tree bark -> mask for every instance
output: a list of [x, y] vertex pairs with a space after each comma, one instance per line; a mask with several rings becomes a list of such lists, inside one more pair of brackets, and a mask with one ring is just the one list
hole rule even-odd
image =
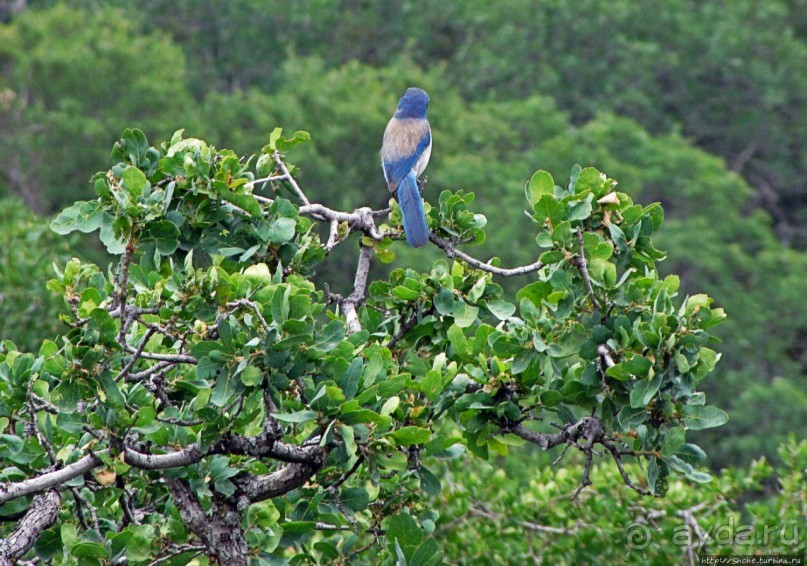
[[32, 500], [29, 509], [16, 528], [6, 539], [0, 540], [0, 566], [11, 566], [31, 548], [44, 530], [52, 526], [58, 517], [61, 506], [61, 499], [58, 492], [52, 490], [36, 495]]

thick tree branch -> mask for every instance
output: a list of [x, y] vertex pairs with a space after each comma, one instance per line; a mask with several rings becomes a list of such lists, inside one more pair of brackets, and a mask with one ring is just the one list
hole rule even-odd
[[292, 463], [270, 474], [263, 476], [252, 477], [245, 479], [237, 479], [236, 483], [249, 502], [256, 502], [283, 495], [305, 484], [317, 471], [321, 465], [321, 461], [314, 463]]
[[358, 263], [354, 279], [353, 289], [350, 295], [345, 298], [333, 295], [343, 312], [347, 323], [347, 333], [352, 334], [361, 330], [361, 325], [358, 318], [357, 308], [365, 300], [366, 289], [371, 259], [373, 251], [371, 248], [361, 245]]
[[314, 203], [316, 204], [308, 204], [299, 208], [299, 214], [312, 217], [321, 221], [343, 223], [347, 224], [349, 231], [358, 231], [363, 233], [374, 240], [381, 240], [384, 236], [379, 231], [374, 219], [376, 212], [367, 207], [357, 209], [351, 213], [333, 210], [323, 205]]
[[180, 450], [163, 454], [148, 454], [142, 453], [127, 447], [124, 450], [124, 459], [127, 464], [143, 469], [152, 470], [182, 467], [197, 463], [206, 455], [195, 443]]
[[171, 492], [173, 500], [177, 507], [183, 520], [191, 531], [203, 542], [209, 555], [217, 559], [218, 563], [236, 566], [246, 566], [248, 562], [248, 548], [241, 525], [242, 514], [232, 499], [214, 493], [211, 515], [206, 514], [188, 482], [183, 479], [167, 477], [163, 479]]
[[168, 488], [184, 522], [192, 532], [198, 536], [207, 546], [209, 542], [208, 519], [206, 514], [190, 485], [186, 480], [180, 478], [164, 477], [163, 480]]
[[[197, 364], [198, 360], [191, 356], [180, 354], [164, 354], [145, 352], [140, 352], [139, 357], [143, 359], [176, 363]], [[137, 354], [137, 350], [127, 344], [124, 347], [126, 351], [133, 354]]]
[[0, 541], [0, 566], [11, 566], [32, 547], [43, 531], [47, 529], [54, 524], [59, 515], [61, 504], [61, 499], [58, 492], [51, 490], [34, 496], [28, 510], [15, 529], [8, 537]]
[[54, 488], [99, 466], [102, 462], [98, 454], [103, 454], [106, 450], [95, 453], [91, 453], [74, 463], [59, 469], [20, 482], [0, 484], [0, 505], [21, 496], [37, 493]]
[[[198, 463], [204, 456], [216, 454], [236, 454], [257, 457], [269, 457], [285, 462], [313, 465], [316, 470], [322, 461], [323, 453], [317, 442], [312, 442], [301, 446], [285, 443], [265, 431], [256, 437], [245, 437], [237, 435], [226, 435], [206, 451], [201, 450], [195, 443], [180, 450], [163, 454], [147, 454], [127, 446], [123, 448], [125, 462], [135, 467], [148, 470], [154, 470], [183, 467]], [[43, 474], [21, 482], [0, 484], [0, 504], [22, 496], [40, 492], [54, 488], [101, 465], [102, 461], [98, 454], [103, 454], [106, 449], [86, 456], [74, 463], [54, 471]]]
[[248, 437], [230, 434], [225, 434], [222, 439], [210, 446], [205, 452], [195, 442], [180, 450], [163, 454], [147, 454], [129, 447], [124, 447], [124, 456], [127, 464], [143, 469], [153, 470], [182, 467], [197, 463], [207, 455], [224, 454], [244, 455], [258, 458], [269, 457], [285, 462], [300, 463], [309, 463], [321, 460], [322, 454], [320, 447], [316, 444], [308, 444], [301, 446], [284, 443], [263, 433], [255, 437]]

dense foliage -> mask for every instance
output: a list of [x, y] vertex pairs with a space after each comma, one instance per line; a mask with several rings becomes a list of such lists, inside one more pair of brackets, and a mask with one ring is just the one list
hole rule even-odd
[[[57, 335], [64, 327], [58, 316], [64, 310], [62, 298], [45, 291], [44, 283], [53, 275], [53, 261], [62, 263], [68, 259], [71, 248], [65, 238], [54, 234], [42, 220], [30, 211], [18, 199], [2, 199], [0, 203], [0, 290], [0, 337], [7, 339], [13, 337], [13, 342], [24, 351], [35, 351], [44, 337]], [[36, 324], [26, 323], [35, 318]]]
[[[0, 482], [17, 482], [100, 449], [106, 467], [63, 485], [61, 526], [46, 528], [35, 551], [60, 563], [69, 555], [155, 557], [187, 533], [167, 499], [166, 524], [153, 518], [145, 496], [167, 496], [164, 473], [112, 462], [104, 447], [120, 455], [122, 431], [133, 431], [142, 444], [180, 450], [189, 443], [216, 443], [201, 432], [227, 421], [230, 430], [253, 435], [274, 404], [315, 420], [279, 421], [290, 447], [318, 424], [344, 420], [335, 407], [354, 358], [363, 364], [354, 402], [382, 351], [382, 371], [412, 376], [398, 392], [376, 394], [380, 405], [367, 407], [391, 421], [335, 425], [326, 436], [327, 460], [309, 483], [281, 498], [252, 505], [243, 524], [250, 545], [288, 556], [306, 549], [325, 563], [361, 549], [355, 560], [377, 561], [376, 535], [403, 528], [429, 552], [435, 535], [448, 562], [478, 562], [486, 550], [498, 560], [692, 562], [690, 548], [671, 539], [682, 526], [794, 526], [805, 515], [804, 444], [784, 439], [807, 437], [806, 320], [800, 307], [807, 292], [804, 216], [807, 25], [803, 0], [666, 3], [650, 9], [628, 0], [445, 2], [437, 9], [422, 0], [389, 3], [307, 0], [297, 2], [229, 1], [28, 0], [0, 5], [0, 195], [20, 197], [31, 210], [53, 213], [77, 199], [94, 199], [88, 172], [109, 167], [109, 148], [123, 128], [136, 127], [161, 140], [177, 129], [245, 154], [256, 151], [276, 125], [312, 131], [310, 143], [278, 146], [301, 166], [267, 192], [248, 182], [221, 193], [230, 178], [266, 177], [277, 166], [269, 146], [260, 161], [236, 163], [233, 154], [177, 137], [140, 161], [116, 146], [112, 162], [142, 168], [147, 184], [130, 209], [109, 199], [142, 182], [112, 168], [121, 192], [100, 193], [98, 203], [74, 206], [54, 224], [57, 236], [15, 200], [0, 201], [0, 284], [1, 396], [12, 395], [3, 424], [3, 462], [15, 462]], [[598, 407], [631, 402], [633, 379], [598, 387], [581, 368], [607, 358], [550, 357], [555, 378], [535, 380], [535, 366], [494, 351], [528, 340], [511, 319], [535, 323], [521, 308], [528, 295], [563, 315], [566, 290], [597, 319], [574, 258], [576, 233], [558, 232], [552, 248], [536, 247], [535, 201], [524, 216], [524, 186], [537, 167], [564, 179], [575, 161], [610, 173], [634, 202], [660, 202], [667, 218], [652, 240], [669, 255], [648, 291], [679, 288], [675, 304], [706, 291], [730, 316], [706, 347], [723, 355], [713, 377], [697, 387], [732, 417], [723, 427], [688, 432], [686, 440], [704, 447], [712, 473], [734, 463], [748, 468], [723, 471], [711, 484], [671, 477], [666, 500], [643, 497], [628, 485], [610, 455], [589, 469], [594, 484], [569, 501], [588, 469], [584, 453], [570, 450], [559, 466], [516, 434], [549, 433]], [[425, 193], [433, 226], [475, 237], [474, 257], [500, 256], [504, 265], [525, 265], [563, 250], [574, 285], [552, 279], [549, 295], [536, 273], [502, 278], [465, 261], [449, 238], [417, 251], [387, 241], [386, 212], [370, 217], [353, 209], [388, 207], [378, 162], [381, 133], [400, 92], [415, 84], [429, 90], [435, 147]], [[264, 300], [279, 287], [306, 330], [285, 319], [275, 340], [294, 334], [310, 369], [331, 360], [315, 390], [292, 373], [279, 398], [257, 400], [258, 379], [287, 361], [258, 359], [267, 334], [253, 304], [271, 327], [285, 309], [253, 298], [258, 286]], [[254, 455], [231, 456], [208, 454], [190, 477], [207, 512], [235, 468], [260, 473], [289, 469], [276, 461], [256, 470]], [[485, 365], [470, 354], [478, 350], [499, 360], [484, 367], [487, 390], [463, 392], [479, 406], [432, 412], [436, 391], [420, 386], [453, 364], [474, 383]], [[342, 485], [338, 470], [352, 447], [341, 426], [354, 429], [355, 455], [368, 446], [398, 446], [378, 467], [398, 474], [380, 481], [364, 466]], [[419, 452], [425, 473], [399, 469], [411, 448], [399, 440], [401, 427], [456, 443]], [[508, 374], [535, 405], [514, 404], [550, 417], [508, 433]], [[749, 545], [711, 540], [694, 554], [804, 550], [781, 539]], [[53, 496], [27, 496], [0, 505], [5, 537], [30, 507], [55, 508]], [[129, 302], [171, 299], [171, 311], [146, 312], [110, 334], [123, 298]], [[342, 243], [348, 229], [366, 233], [359, 264], [375, 257], [366, 306], [358, 309], [356, 235]], [[547, 347], [583, 346], [582, 330], [603, 333], [585, 321], [570, 329], [540, 330]], [[169, 153], [187, 155], [201, 167], [169, 190]], [[663, 529], [646, 550], [627, 545], [627, 526], [635, 522]], [[596, 300], [612, 300], [610, 266], [589, 262]], [[139, 227], [126, 284], [120, 281], [128, 218]], [[641, 490], [648, 488], [649, 459], [625, 461], [626, 474]], [[123, 370], [135, 375], [168, 360], [146, 361], [149, 355], [185, 355], [184, 361], [128, 382]], [[186, 304], [177, 294], [209, 293], [213, 287], [233, 300]], [[298, 180], [312, 202], [328, 203], [328, 211], [307, 209], [288, 181]], [[681, 389], [653, 365], [660, 399]], [[251, 405], [201, 407], [218, 394], [247, 399]], [[319, 357], [315, 343], [332, 321], [334, 349]], [[533, 201], [550, 182], [542, 172], [527, 187]], [[423, 528], [423, 541], [399, 512], [407, 508]], [[638, 349], [613, 337], [620, 327], [604, 325], [614, 348]], [[705, 479], [701, 472], [672, 459], [684, 476]], [[325, 517], [312, 534], [308, 504]], [[324, 215], [346, 210], [335, 233]], [[257, 226], [253, 190], [268, 224]], [[205, 546], [194, 538], [179, 563]], [[593, 216], [616, 205], [591, 200]], [[592, 258], [592, 235], [584, 233], [584, 257]], [[148, 409], [161, 386], [171, 393]], [[487, 459], [459, 457], [464, 447]], [[107, 398], [110, 371], [118, 391]], [[572, 171], [586, 182], [595, 170]], [[226, 347], [218, 324], [233, 334]], [[607, 263], [625, 257], [617, 245]], [[390, 509], [377, 503], [394, 492]], [[73, 376], [57, 391], [61, 373]], [[472, 395], [492, 397], [491, 408]]]
[[[479, 564], [527, 564], [538, 560], [553, 564], [649, 564], [661, 566], [698, 563], [698, 555], [805, 555], [804, 519], [807, 502], [803, 487], [807, 455], [807, 441], [790, 439], [779, 451], [780, 465], [775, 468], [763, 460], [755, 461], [746, 469], [726, 470], [716, 481], [694, 487], [678, 479], [671, 481], [665, 498], [645, 499], [626, 487], [616, 468], [606, 465], [596, 465], [592, 474], [592, 486], [579, 501], [568, 498], [577, 487], [579, 465], [569, 469], [544, 468], [539, 454], [504, 458], [494, 462], [479, 462], [472, 466], [450, 465], [439, 469], [446, 486], [435, 503], [442, 512], [435, 536], [442, 541], [448, 563]], [[525, 464], [531, 473], [523, 473]]]
[[[665, 256], [650, 240], [664, 219], [660, 205], [638, 206], [597, 169], [574, 167], [570, 181], [559, 187], [545, 170], [535, 173], [525, 188], [537, 262], [509, 269], [475, 259], [456, 246], [484, 241], [486, 218], [471, 211], [473, 193], [442, 191], [430, 200], [431, 243], [454, 261], [436, 260], [429, 270], [396, 269], [383, 281], [368, 278], [372, 258], [392, 262], [400, 234], [398, 209], [343, 212], [310, 201], [280, 152], [309, 139], [303, 131], [288, 140], [276, 129], [259, 158], [243, 158], [177, 132], [170, 141], [154, 148], [139, 130], [126, 130], [113, 149], [114, 167], [93, 177], [97, 199], [77, 202], [53, 219], [56, 233], [96, 232], [119, 263], [108, 271], [75, 258], [65, 263], [48, 287], [65, 298], [70, 329], [58, 342], [45, 341], [36, 355], [19, 353], [7, 342], [0, 367], [4, 448], [0, 501], [6, 514], [21, 514], [15, 534], [28, 532], [36, 556], [61, 562], [119, 560], [142, 564], [158, 557], [179, 564], [200, 553], [230, 564], [269, 563], [272, 556], [287, 556], [292, 562], [345, 560], [367, 554], [384, 562], [437, 563], [441, 554], [432, 533], [441, 515], [423, 500], [442, 493], [442, 481], [435, 468], [440, 458], [497, 458], [516, 439], [547, 449], [577, 447], [585, 456], [574, 496], [592, 484], [593, 459], [600, 449], [629, 489], [646, 496], [666, 494], [672, 474], [697, 482], [711, 482], [711, 475], [698, 469], [706, 453], [686, 439], [687, 431], [721, 426], [728, 418], [697, 389], [718, 361], [707, 330], [725, 318], [704, 294], [677, 299], [678, 277], [660, 278], [654, 264]], [[332, 249], [359, 243], [352, 293], [345, 297], [317, 287], [310, 276]], [[518, 290], [516, 304], [505, 299], [497, 278], [533, 272], [535, 280]], [[320, 221], [330, 228], [325, 243], [312, 227]], [[533, 427], [544, 418], [557, 421], [557, 431]], [[626, 470], [623, 460], [635, 460], [647, 468]], [[375, 223], [389, 212], [391, 225]]]

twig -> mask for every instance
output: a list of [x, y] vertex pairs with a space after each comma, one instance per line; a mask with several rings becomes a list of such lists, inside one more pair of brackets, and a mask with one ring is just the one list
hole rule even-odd
[[[558, 433], [540, 433], [527, 429], [519, 422], [505, 421], [501, 423], [502, 432], [511, 432], [523, 439], [536, 444], [544, 450], [563, 444], [575, 446], [586, 454], [586, 459], [580, 485], [572, 495], [572, 499], [577, 498], [584, 488], [591, 485], [590, 476], [592, 465], [595, 444], [599, 444], [605, 447], [611, 454], [616, 463], [625, 484], [638, 493], [645, 495], [654, 495], [650, 491], [642, 488], [633, 483], [625, 470], [621, 460], [623, 455], [633, 455], [633, 452], [621, 452], [606, 435], [604, 426], [598, 417], [587, 416], [574, 423], [563, 425]], [[586, 441], [582, 446], [577, 442], [581, 440]]]
[[422, 311], [415, 311], [402, 323], [398, 331], [389, 341], [385, 346], [389, 349], [393, 348], [417, 323], [419, 321], [423, 318], [432, 314], [435, 309], [433, 305]]
[[204, 545], [192, 545], [188, 544], [186, 545], [181, 545], [173, 549], [166, 555], [156, 559], [148, 564], [148, 566], [156, 566], [170, 560], [176, 556], [189, 552], [194, 552], [196, 557], [207, 549]]
[[339, 492], [339, 487], [356, 472], [364, 460], [364, 455], [359, 455], [354, 465], [335, 482], [329, 486], [328, 485], [327, 491], [331, 493], [336, 507], [345, 517], [354, 529], [357, 527], [357, 520], [348, 511], [341, 500]]
[[273, 158], [284, 174], [281, 178], [285, 178], [289, 183], [298, 197], [305, 206], [310, 204], [306, 196], [294, 179], [290, 173], [283, 160], [282, 160], [280, 152], [274, 151]]
[[364, 459], [364, 455], [360, 454], [351, 469], [344, 473], [343, 475], [327, 488], [329, 491], [334, 492], [348, 479], [358, 470], [359, 466], [363, 463]]
[[498, 275], [505, 277], [524, 275], [538, 270], [544, 267], [544, 263], [537, 261], [528, 265], [507, 269], [494, 266], [476, 259], [456, 248], [454, 243], [443, 239], [432, 233], [429, 236], [430, 241], [438, 247], [446, 252], [446, 255], [450, 258], [458, 257], [473, 267]]
[[119, 311], [119, 316], [121, 320], [118, 341], [123, 346], [126, 344], [125, 337], [126, 328], [125, 319], [126, 306], [129, 269], [135, 248], [135, 225], [132, 225], [123, 258], [121, 267], [120, 288], [118, 293]]
[[128, 362], [115, 378], [115, 381], [119, 381], [122, 377], [126, 376], [141, 356], [146, 346], [148, 341], [157, 330], [153, 327], [149, 327], [146, 331], [140, 344]]
[[126, 381], [133, 382], [141, 381], [154, 374], [174, 367], [177, 362], [169, 361], [162, 361], [142, 371], [126, 376]]
[[325, 247], [328, 253], [339, 243], [339, 233], [338, 235], [339, 222], [335, 219], [331, 219], [330, 224], [329, 237], [326, 243]]
[[253, 301], [246, 299], [240, 299], [235, 301], [229, 302], [225, 305], [228, 307], [233, 308], [241, 306], [244, 306], [252, 309], [258, 318], [264, 331], [268, 332], [270, 330], [269, 326], [267, 322], [263, 316], [259, 305]]
[[186, 420], [178, 418], [170, 417], [161, 417], [157, 416], [156, 419], [158, 421], [179, 426], [192, 427], [204, 423], [204, 420], [200, 419]]
[[570, 259], [570, 263], [579, 269], [584, 282], [585, 287], [591, 299], [593, 304], [597, 311], [602, 311], [601, 306], [595, 295], [589, 274], [587, 268], [587, 260], [585, 259], [584, 248], [584, 243], [580, 226], [577, 229], [577, 237], [579, 244], [579, 254]]
[[95, 509], [85, 496], [80, 492], [78, 488], [72, 487], [70, 491], [76, 502], [76, 507], [83, 524], [83, 508], [86, 507], [90, 515], [91, 522], [91, 526], [83, 525], [87, 528], [95, 531], [100, 537], [101, 533], [98, 517]]

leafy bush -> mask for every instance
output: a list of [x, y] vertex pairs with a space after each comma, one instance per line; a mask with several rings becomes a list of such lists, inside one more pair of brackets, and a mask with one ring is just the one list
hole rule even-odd
[[[126, 130], [113, 149], [114, 166], [94, 177], [97, 200], [77, 202], [53, 219], [57, 233], [96, 232], [119, 263], [107, 272], [78, 258], [68, 261], [48, 287], [66, 297], [70, 330], [59, 341], [44, 341], [38, 355], [22, 354], [7, 342], [0, 366], [3, 480], [0, 492], [3, 513], [19, 517], [13, 542], [0, 549], [11, 560], [29, 553], [59, 562], [116, 560], [185, 562], [200, 552], [227, 564], [267, 563], [274, 557], [330, 561], [377, 554], [380, 560], [430, 564], [440, 560], [433, 532], [440, 515], [423, 498], [442, 492], [436, 462], [468, 452], [485, 460], [505, 454], [513, 442], [529, 442], [543, 449], [578, 447], [585, 456], [575, 496], [592, 483], [593, 458], [600, 448], [627, 487], [642, 495], [665, 495], [676, 475], [707, 483], [712, 476], [698, 469], [706, 454], [686, 439], [687, 432], [725, 424], [726, 413], [707, 404], [698, 386], [719, 360], [707, 331], [725, 318], [705, 294], [677, 300], [678, 277], [659, 277], [655, 264], [664, 257], [650, 239], [664, 219], [660, 205], [638, 206], [597, 169], [574, 167], [569, 183], [559, 187], [547, 171], [535, 172], [526, 189], [528, 211], [535, 233], [533, 263], [511, 269], [478, 260], [458, 247], [464, 242], [484, 240], [485, 217], [472, 211], [473, 193], [443, 191], [427, 206], [432, 243], [447, 256], [424, 269], [394, 269], [387, 279], [369, 280], [371, 260], [394, 261], [400, 233], [398, 208], [344, 212], [310, 201], [283, 154], [309, 137], [304, 131], [287, 140], [277, 129], [259, 157], [243, 158], [177, 132], [169, 142], [153, 148], [139, 130]], [[331, 250], [355, 239], [360, 236], [352, 291], [344, 297], [310, 281]], [[496, 280], [528, 272], [535, 278], [509, 302]], [[556, 419], [558, 430], [541, 430], [532, 424], [545, 417]], [[327, 225], [327, 242], [313, 228], [318, 222]], [[633, 459], [647, 466], [643, 472], [622, 463]]]

